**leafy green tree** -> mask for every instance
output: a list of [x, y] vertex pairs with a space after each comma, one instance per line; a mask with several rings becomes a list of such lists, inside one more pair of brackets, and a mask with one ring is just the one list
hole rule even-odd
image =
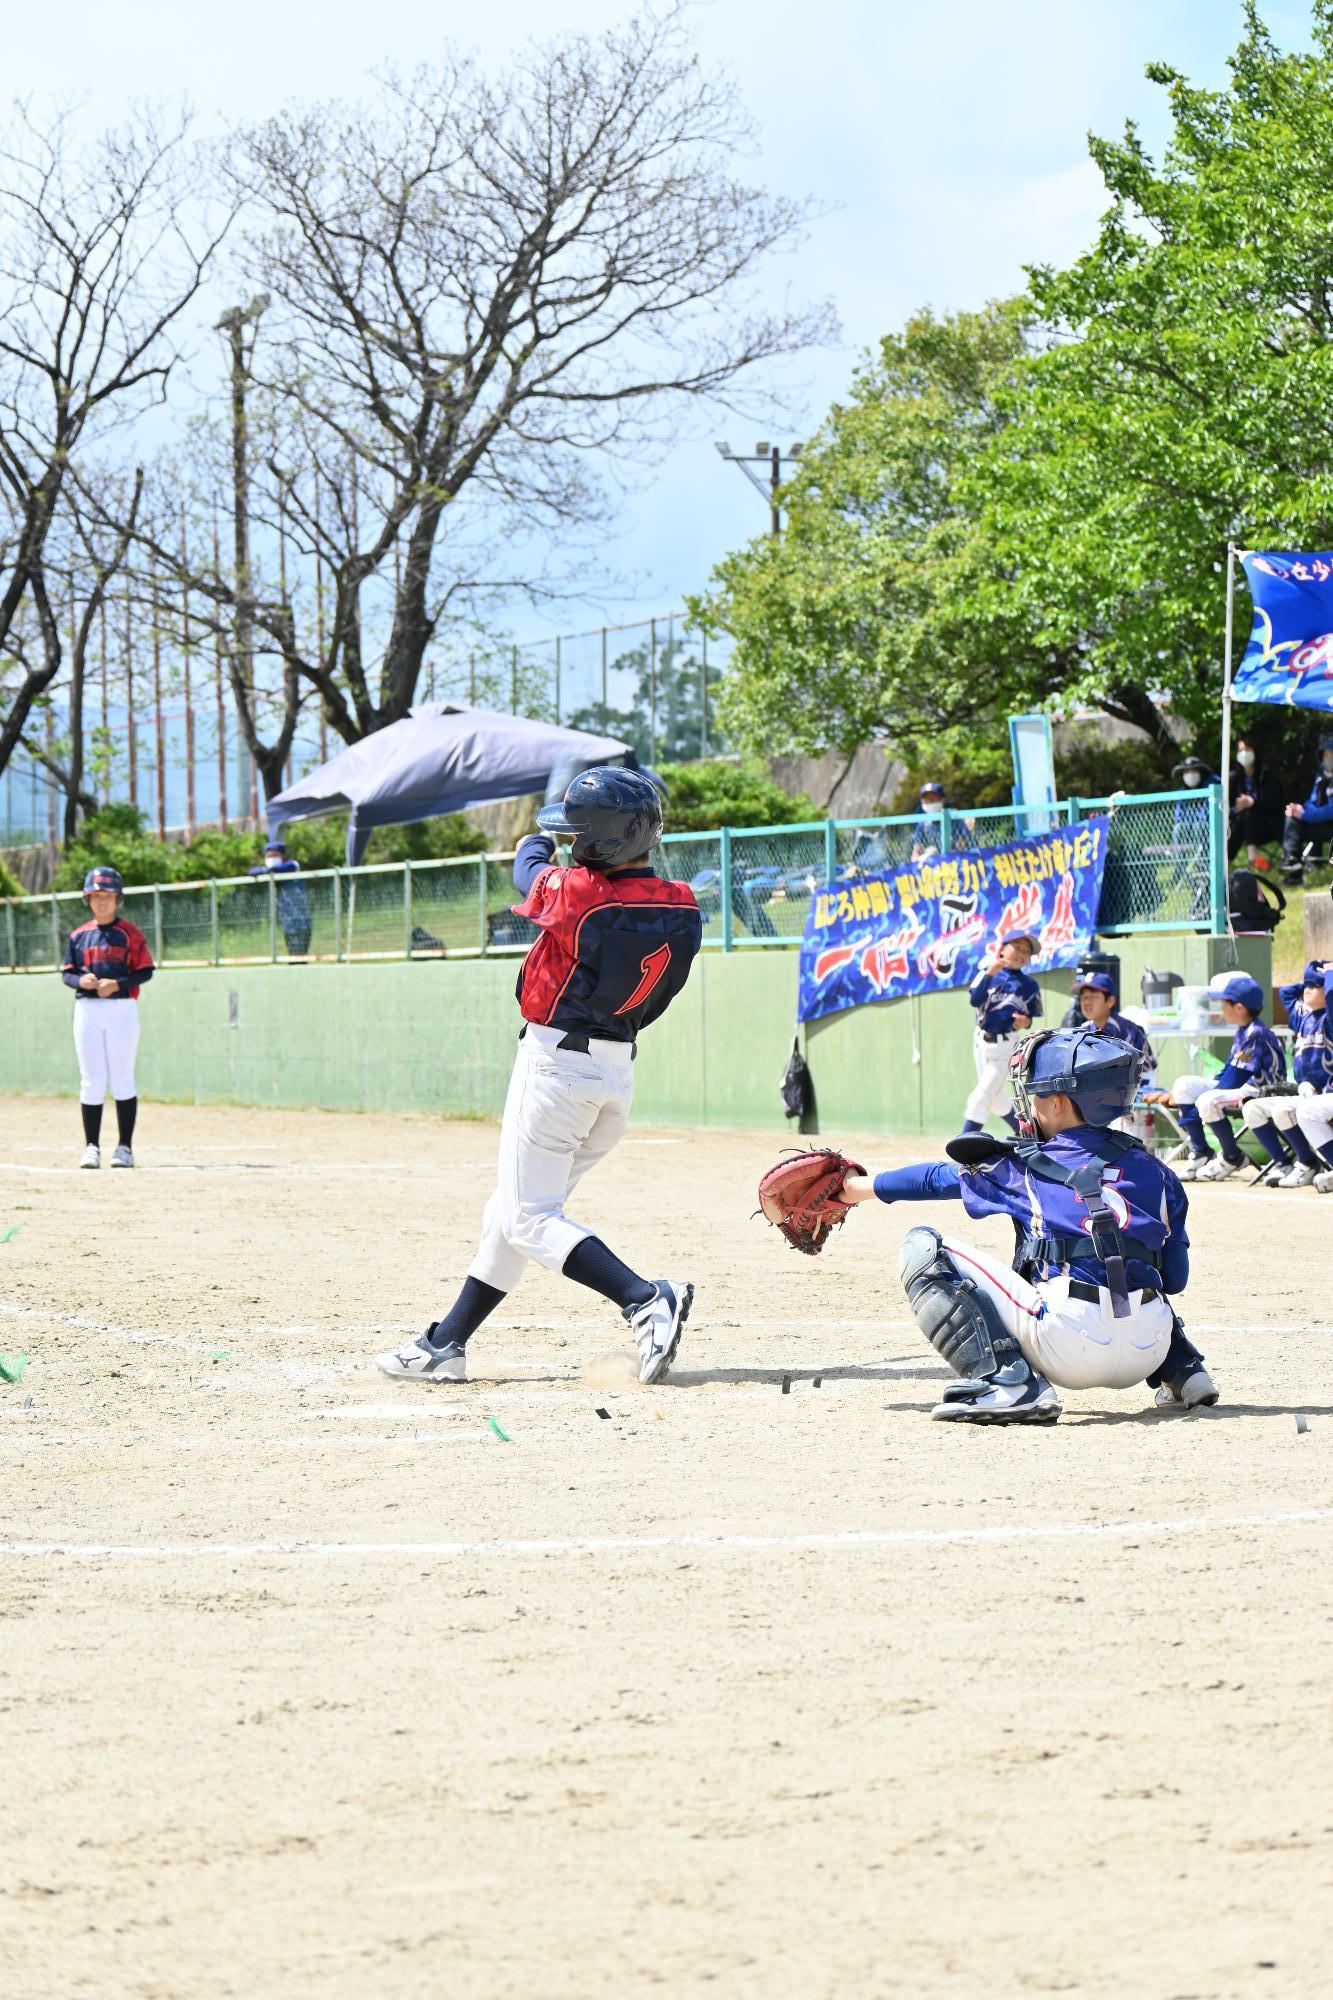
[[994, 564], [959, 489], [964, 468], [992, 440], [1001, 451], [1024, 368], [1028, 307], [1019, 300], [944, 319], [921, 313], [858, 368], [846, 403], [834, 406], [784, 492], [783, 536], [758, 539], [720, 564], [696, 613], [736, 642], [721, 701], [721, 722], [734, 741], [765, 751], [853, 751], [866, 740], [883, 735], [909, 751], [971, 736], [978, 724], [1056, 690], [1068, 667], [1056, 652], [1032, 641], [1025, 618], [987, 588]]
[[564, 719], [568, 727], [616, 736], [631, 743], [641, 758], [666, 763], [698, 758], [710, 744], [719, 743], [719, 731], [713, 711], [722, 677], [714, 661], [707, 662], [707, 714], [705, 710], [704, 662], [702, 649], [691, 637], [667, 637], [654, 649], [646, 642], [620, 654], [614, 662], [615, 673], [632, 672], [635, 677], [634, 691], [626, 707], [590, 703]]
[[734, 827], [776, 825], [822, 819], [819, 807], [806, 795], [789, 793], [774, 783], [760, 764], [724, 759], [661, 766], [661, 773], [671, 795], [666, 817], [668, 832], [711, 830], [726, 825]]
[[[1007, 427], [967, 468], [959, 490], [995, 560], [978, 596], [1072, 664], [1065, 696], [1088, 699], [1155, 734], [1164, 765], [1180, 754], [1166, 730], [1166, 704], [1211, 743], [1220, 709], [1225, 545], [1328, 548], [1333, 541], [1333, 3], [1315, 0], [1311, 52], [1280, 52], [1250, 3], [1226, 88], [1204, 91], [1162, 64], [1146, 71], [1169, 95], [1173, 131], [1157, 165], [1131, 125], [1120, 140], [1091, 142], [1110, 197], [1095, 245], [1069, 271], [1033, 270], [1031, 312], [1046, 330], [1047, 345], [1000, 394]], [[1237, 652], [1248, 628], [1248, 599], [1239, 591]]]

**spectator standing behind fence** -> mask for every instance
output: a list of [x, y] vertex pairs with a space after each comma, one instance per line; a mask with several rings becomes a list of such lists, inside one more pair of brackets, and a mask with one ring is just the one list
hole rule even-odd
[[[919, 803], [922, 816], [913, 824], [911, 840], [911, 860], [915, 862], [933, 858], [940, 853], [942, 833], [942, 816], [946, 808], [946, 798], [942, 785], [937, 781], [928, 781], [920, 788]], [[951, 851], [965, 851], [973, 846], [972, 834], [974, 830], [969, 823], [957, 816], [951, 819], [949, 843]]]
[[1333, 836], [1333, 734], [1326, 734], [1320, 742], [1318, 763], [1308, 797], [1304, 802], [1289, 802], [1285, 809], [1282, 873], [1288, 880], [1300, 880], [1303, 874], [1307, 847], [1321, 859]]
[[1220, 778], [1200, 757], [1192, 753], [1173, 769], [1173, 775], [1183, 789], [1201, 794], [1196, 798], [1177, 800], [1173, 812], [1173, 837], [1174, 863], [1172, 888], [1186, 882], [1190, 892], [1189, 920], [1207, 923], [1211, 915], [1210, 832], [1212, 788], [1220, 786]]
[[[281, 879], [276, 888], [276, 911], [283, 933], [289, 958], [303, 958], [308, 956], [312, 932], [312, 920], [307, 890], [301, 882]], [[300, 873], [300, 863], [288, 854], [285, 844], [278, 840], [266, 843], [264, 862], [248, 870], [251, 877], [270, 876], [289, 878]]]
[[1264, 844], [1279, 837], [1282, 821], [1277, 777], [1265, 767], [1256, 744], [1249, 737], [1241, 736], [1237, 742], [1235, 762], [1228, 778], [1229, 827], [1228, 856], [1232, 861], [1244, 848], [1248, 867], [1265, 871], [1271, 865], [1260, 850]]

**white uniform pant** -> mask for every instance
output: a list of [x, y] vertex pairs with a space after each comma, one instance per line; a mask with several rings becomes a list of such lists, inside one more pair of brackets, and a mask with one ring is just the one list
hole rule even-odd
[[1303, 1095], [1287, 1101], [1295, 1105], [1297, 1122], [1310, 1145], [1317, 1152], [1333, 1143], [1333, 1090], [1307, 1096]]
[[140, 1030], [138, 1003], [130, 999], [80, 998], [75, 1001], [73, 1024], [74, 1041], [80, 1072], [80, 1102], [86, 1105], [101, 1105], [109, 1092], [117, 1101], [136, 1097], [135, 1062]]
[[1016, 1337], [1028, 1363], [1058, 1386], [1072, 1389], [1132, 1387], [1154, 1373], [1165, 1359], [1172, 1335], [1173, 1312], [1161, 1295], [1130, 1291], [1130, 1315], [1116, 1319], [1106, 1287], [1101, 1288], [1098, 1303], [1070, 1296], [1067, 1275], [1031, 1284], [991, 1254], [945, 1235], [942, 1246], [963, 1275], [974, 1280], [979, 1291], [992, 1300], [1007, 1329]]
[[1001, 1114], [1012, 1109], [1009, 1087], [1009, 1057], [1021, 1037], [1016, 1033], [987, 1042], [979, 1028], [974, 1030], [973, 1051], [978, 1082], [966, 1101], [965, 1118], [982, 1124], [990, 1114]]
[[1260, 1094], [1260, 1087], [1250, 1084], [1222, 1090], [1210, 1085], [1207, 1079], [1190, 1074], [1176, 1079], [1171, 1088], [1171, 1096], [1180, 1104], [1194, 1103], [1204, 1124], [1216, 1123], [1230, 1111], [1242, 1110], [1245, 1104]]
[[1271, 1122], [1281, 1131], [1290, 1130], [1297, 1122], [1297, 1109], [1300, 1099], [1297, 1095], [1287, 1093], [1279, 1096], [1258, 1096], [1247, 1099], [1242, 1107], [1242, 1115], [1245, 1125], [1255, 1132], [1264, 1124]]
[[496, 1187], [486, 1206], [480, 1244], [469, 1275], [504, 1292], [515, 1287], [529, 1258], [552, 1270], [561, 1270], [575, 1246], [591, 1232], [564, 1214], [564, 1201], [588, 1170], [612, 1151], [626, 1130], [633, 1093], [631, 1044], [593, 1039], [587, 1054], [557, 1048], [561, 1031], [530, 1024], [519, 1045], [502, 1120]]

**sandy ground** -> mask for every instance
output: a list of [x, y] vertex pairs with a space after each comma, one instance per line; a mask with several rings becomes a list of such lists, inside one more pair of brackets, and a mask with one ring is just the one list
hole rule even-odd
[[79, 1174], [73, 1104], [0, 1101], [0, 1255], [0, 1350], [29, 1356], [23, 1381], [0, 1389], [0, 1986], [15, 1999], [641, 1994], [1000, 1996], [1055, 1993], [1174, 2000], [1332, 1993], [1333, 1761], [1329, 1748], [1333, 1448], [1327, 1198], [1216, 1186], [1193, 1190], [1190, 1323], [1223, 1387], [1224, 1406], [1189, 1418], [1155, 1413], [1148, 1392], [1073, 1396], [1053, 1431], [954, 1432], [927, 1420], [945, 1373], [910, 1325], [892, 1270], [905, 1220], [957, 1221], [957, 1211], [860, 1212], [823, 1260], [799, 1260], [749, 1214], [772, 1136], [641, 1130], [582, 1195], [582, 1214], [648, 1272], [693, 1275], [700, 1291], [675, 1379], [657, 1392], [620, 1387], [612, 1309], [535, 1270], [472, 1348], [480, 1379], [464, 1388], [394, 1388], [367, 1358], [445, 1303], [468, 1255], [496, 1141], [493, 1127], [415, 1119], [146, 1106], [136, 1174]]

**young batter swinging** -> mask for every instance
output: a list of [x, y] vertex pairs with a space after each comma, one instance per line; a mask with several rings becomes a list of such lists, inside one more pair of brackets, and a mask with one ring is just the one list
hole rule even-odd
[[[639, 772], [601, 766], [575, 777], [561, 802], [539, 810], [541, 832], [521, 842], [514, 864], [515, 883], [524, 900], [515, 907], [542, 931], [523, 963], [516, 990], [524, 1022], [502, 1122], [497, 1185], [486, 1207], [480, 1247], [456, 1301], [423, 1335], [376, 1359], [381, 1371], [400, 1380], [466, 1380], [466, 1342], [517, 1282], [530, 1257], [618, 1304], [637, 1341], [641, 1382], [661, 1380], [674, 1357], [694, 1292], [686, 1280], [646, 1280], [623, 1263], [606, 1244], [563, 1212], [566, 1198], [586, 1172], [613, 1149], [626, 1130], [632, 1095], [632, 1065], [638, 1032], [661, 1015], [683, 986], [701, 942], [702, 917], [688, 885], [660, 879], [646, 863], [662, 832], [662, 802], [651, 780]], [[555, 868], [553, 833], [573, 836], [573, 866]]]

